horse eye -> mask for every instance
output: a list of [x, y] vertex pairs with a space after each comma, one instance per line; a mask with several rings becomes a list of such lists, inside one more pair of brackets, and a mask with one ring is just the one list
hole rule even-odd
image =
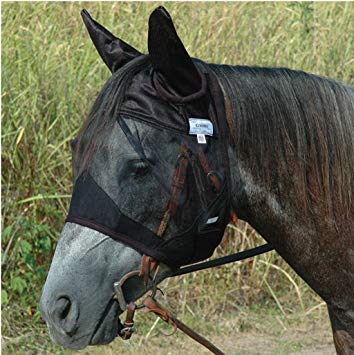
[[143, 161], [139, 160], [135, 160], [130, 162], [130, 169], [131, 175], [135, 177], [135, 178], [139, 178], [144, 176], [147, 175], [150, 170], [150, 168], [149, 164]]

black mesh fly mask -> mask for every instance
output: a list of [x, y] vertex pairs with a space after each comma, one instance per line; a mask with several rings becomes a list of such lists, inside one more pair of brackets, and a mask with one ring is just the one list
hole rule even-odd
[[228, 133], [223, 104], [223, 96], [214, 74], [202, 62], [194, 61], [203, 82], [200, 90], [192, 95], [181, 97], [167, 84], [159, 73], [153, 70], [147, 56], [141, 56], [127, 64], [113, 75], [111, 81], [121, 77], [122, 83], [117, 91], [117, 101], [110, 113], [112, 121], [111, 129], [106, 134], [104, 143], [97, 150], [89, 167], [76, 177], [69, 213], [66, 221], [79, 224], [96, 230], [174, 268], [208, 258], [220, 242], [229, 219], [229, 172], [226, 141]]

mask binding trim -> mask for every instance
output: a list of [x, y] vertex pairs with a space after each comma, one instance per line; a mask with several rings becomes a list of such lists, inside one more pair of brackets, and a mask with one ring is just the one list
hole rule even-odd
[[150, 255], [158, 260], [160, 260], [168, 265], [173, 266], [174, 270], [176, 267], [170, 264], [166, 259], [163, 253], [158, 252], [156, 248], [159, 248], [159, 245], [165, 241], [162, 239], [160, 239], [155, 236], [151, 238], [147, 235], [144, 236], [144, 238], [148, 238], [154, 245], [148, 247], [144, 244], [143, 244], [128, 236], [118, 232], [114, 231], [110, 228], [102, 225], [90, 220], [84, 218], [68, 215], [65, 221], [67, 223], [74, 223], [97, 231], [103, 234], [108, 236], [117, 241], [125, 244], [132, 247], [141, 254], [145, 253], [146, 254]]

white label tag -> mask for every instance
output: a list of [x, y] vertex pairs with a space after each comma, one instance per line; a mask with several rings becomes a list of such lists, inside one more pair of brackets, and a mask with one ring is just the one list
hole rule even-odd
[[197, 140], [199, 144], [206, 144], [207, 142], [206, 143], [206, 138], [204, 134], [197, 134]]
[[190, 128], [189, 133], [191, 135], [196, 135], [200, 134], [204, 135], [213, 136], [213, 126], [212, 122], [206, 119], [194, 118], [189, 118], [189, 124]]
[[211, 224], [216, 223], [219, 218], [217, 215], [216, 217], [210, 218], [207, 220], [206, 224]]

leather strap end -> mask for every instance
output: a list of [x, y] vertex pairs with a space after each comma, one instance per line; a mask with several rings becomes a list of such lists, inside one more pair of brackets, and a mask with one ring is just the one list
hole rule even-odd
[[127, 327], [132, 327], [134, 324], [134, 316], [136, 308], [136, 306], [134, 302], [130, 302], [127, 307], [126, 320], [125, 318], [124, 326]]
[[161, 305], [154, 299], [149, 296], [144, 299], [143, 303], [144, 305], [149, 311], [150, 312], [154, 313], [159, 316], [162, 320], [171, 324], [174, 324], [173, 319], [173, 317], [167, 309], [166, 309]]
[[140, 277], [144, 280], [144, 284], [147, 285], [149, 277], [150, 272], [156, 267], [157, 263], [158, 262], [151, 257], [144, 254], [142, 257], [141, 262], [141, 264], [139, 276]]

